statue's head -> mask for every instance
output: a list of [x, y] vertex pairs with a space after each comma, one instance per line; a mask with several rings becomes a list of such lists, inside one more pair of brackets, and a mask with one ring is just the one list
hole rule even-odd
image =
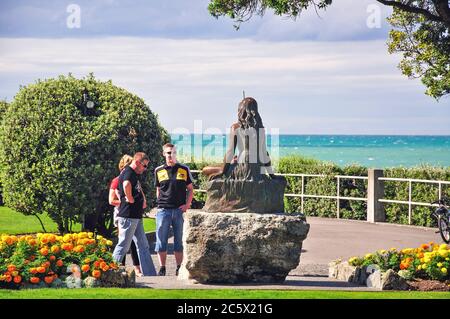
[[263, 123], [258, 111], [258, 106], [257, 102], [254, 98], [250, 97], [246, 97], [239, 103], [238, 112], [238, 119], [240, 124], [242, 128], [263, 128]]

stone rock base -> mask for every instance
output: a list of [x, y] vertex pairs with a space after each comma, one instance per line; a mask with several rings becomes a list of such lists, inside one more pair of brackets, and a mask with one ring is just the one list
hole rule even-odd
[[303, 215], [288, 215], [237, 213], [224, 213], [186, 212], [185, 216], [183, 241], [184, 245], [184, 260], [179, 279], [188, 279], [203, 283], [241, 283], [245, 282], [262, 283], [276, 283], [283, 282], [290, 271], [299, 264], [303, 239], [305, 240], [310, 227]]
[[207, 199], [203, 210], [207, 212], [238, 212], [247, 213], [270, 214], [284, 212], [284, 192], [286, 185], [286, 180], [281, 177], [277, 178], [257, 181], [245, 180], [223, 179], [216, 179], [208, 182], [206, 186], [207, 194]]

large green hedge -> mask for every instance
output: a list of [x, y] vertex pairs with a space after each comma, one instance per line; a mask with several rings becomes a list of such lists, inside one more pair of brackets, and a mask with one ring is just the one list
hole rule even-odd
[[[35, 83], [21, 88], [4, 114], [0, 132], [0, 179], [3, 184], [3, 196], [6, 205], [26, 215], [37, 215], [45, 212], [56, 222], [61, 233], [70, 231], [72, 223], [79, 222], [84, 217], [102, 233], [109, 233], [112, 229], [110, 221], [112, 207], [108, 205], [107, 198], [109, 184], [112, 178], [119, 174], [117, 164], [123, 154], [133, 154], [138, 151], [146, 152], [151, 159], [161, 158], [161, 145], [169, 139], [167, 132], [159, 125], [157, 118], [141, 98], [121, 88], [114, 86], [111, 81], [103, 82], [96, 80], [93, 75], [79, 80], [70, 75], [43, 81], [39, 80]], [[151, 160], [148, 172], [142, 179], [144, 189], [151, 203], [155, 193], [153, 187], [153, 169], [158, 163]], [[87, 109], [87, 101], [94, 101], [94, 109]]]
[[[299, 156], [290, 156], [279, 159], [277, 172], [288, 174], [324, 174], [326, 177], [305, 177], [304, 194], [337, 196], [337, 180], [334, 175], [359, 176], [368, 176], [368, 170], [365, 166], [353, 165], [341, 167], [329, 162], [325, 162]], [[412, 168], [389, 168], [384, 170], [384, 177], [391, 177], [450, 181], [450, 167], [443, 168], [428, 166], [420, 166]], [[307, 216], [336, 217], [337, 201], [332, 199], [305, 198], [303, 211]], [[367, 212], [367, 206], [366, 201], [340, 200], [340, 218], [366, 220]], [[355, 179], [340, 179], [340, 195], [346, 197], [367, 197], [367, 180]], [[437, 184], [412, 183], [412, 201], [429, 203], [438, 199], [438, 188]], [[398, 204], [385, 204], [386, 215], [387, 221], [393, 223], [408, 224], [408, 205]], [[387, 182], [385, 184], [385, 199], [408, 200], [408, 182]], [[412, 217], [412, 224], [422, 226], [435, 226], [436, 222], [430, 216], [431, 211], [429, 207], [421, 206], [413, 206]], [[302, 178], [287, 176], [288, 185], [285, 193], [300, 194], [302, 187]], [[285, 197], [285, 211], [289, 213], [302, 211], [300, 197]], [[205, 188], [205, 178], [201, 174], [197, 176], [196, 187]], [[442, 189], [442, 196], [450, 197], [450, 187], [443, 184]], [[199, 169], [207, 165], [207, 163], [190, 163], [191, 169]], [[196, 193], [196, 199], [203, 202], [207, 196], [203, 193]]]
[[[6, 101], [0, 100], [0, 123], [1, 123], [3, 116], [3, 115], [6, 111], [8, 104]], [[0, 179], [0, 205], [3, 205], [2, 186], [1, 177]]]
[[[369, 170], [365, 167], [354, 165], [340, 167], [335, 164], [308, 159], [297, 156], [292, 156], [280, 159], [279, 172], [285, 173], [325, 174], [327, 176], [319, 178], [311, 177], [305, 179], [305, 194], [329, 195], [336, 196], [337, 190], [337, 180], [333, 175], [362, 176], [367, 176]], [[390, 177], [450, 181], [450, 167], [442, 168], [423, 165], [411, 168], [388, 168], [384, 170], [384, 177]], [[304, 208], [304, 213], [309, 216], [336, 217], [336, 199], [314, 199], [305, 199]], [[366, 220], [367, 202], [340, 200], [340, 218]], [[412, 201], [429, 203], [438, 199], [438, 184], [412, 183]], [[340, 179], [340, 195], [348, 197], [367, 197], [367, 181], [356, 179]], [[387, 222], [403, 224], [408, 224], [408, 205], [400, 204], [385, 204]], [[407, 202], [409, 186], [407, 182], [397, 182], [385, 181], [385, 199], [403, 200]], [[422, 226], [436, 226], [436, 221], [430, 217], [431, 210], [428, 206], [413, 206], [412, 213], [412, 224]], [[285, 200], [287, 212], [301, 212], [301, 202], [300, 198], [287, 197]], [[288, 177], [288, 187], [286, 192], [301, 193], [301, 177]], [[448, 197], [450, 193], [450, 187], [442, 185], [442, 195]]]

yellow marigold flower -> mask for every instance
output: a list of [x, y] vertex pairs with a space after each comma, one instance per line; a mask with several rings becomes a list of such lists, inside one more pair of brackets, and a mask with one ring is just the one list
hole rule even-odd
[[417, 267], [417, 270], [421, 270], [422, 268], [421, 264], [420, 266], [419, 264]]
[[370, 253], [369, 253], [365, 255], [365, 258], [368, 259], [372, 257], [373, 255]]
[[438, 264], [437, 262], [437, 267], [441, 268], [443, 265], [440, 261]]
[[448, 257], [449, 253], [449, 251], [445, 250], [439, 250], [438, 252], [439, 256], [443, 257], [444, 258]]
[[63, 241], [67, 243], [72, 241], [72, 236], [70, 234], [66, 234], [65, 236], [64, 234]]
[[106, 245], [111, 246], [112, 246], [113, 242], [111, 240], [107, 240], [106, 243]]
[[386, 252], [386, 250], [379, 250], [379, 252], [378, 250], [379, 254], [385, 254]]
[[88, 238], [88, 233], [84, 232], [82, 232], [78, 234], [78, 237], [81, 239]]
[[98, 235], [97, 238], [99, 240], [103, 239], [103, 236], [102, 235]]
[[401, 251], [403, 254], [410, 254], [414, 251], [413, 250], [412, 248], [406, 248]]
[[441, 268], [441, 272], [445, 274], [447, 274], [447, 268]]
[[93, 238], [94, 235], [93, 232], [88, 232], [88, 238]]
[[446, 244], [441, 244], [439, 247], [440, 250], [447, 250], [448, 249]]
[[51, 252], [54, 253], [58, 253], [60, 251], [60, 247], [57, 245], [53, 245], [51, 248]]
[[393, 247], [389, 249], [392, 251], [396, 251], [398, 249], [394, 247]]

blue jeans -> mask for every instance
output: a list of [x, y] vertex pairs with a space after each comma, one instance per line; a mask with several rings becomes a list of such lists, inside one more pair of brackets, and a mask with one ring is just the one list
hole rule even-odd
[[155, 251], [160, 252], [166, 252], [167, 250], [168, 237], [170, 228], [172, 226], [174, 234], [174, 252], [182, 252], [183, 250], [182, 240], [183, 230], [183, 222], [184, 222], [182, 209], [176, 208], [158, 208], [156, 216], [156, 224], [157, 228], [156, 237], [157, 241], [155, 247]]
[[119, 217], [118, 218], [119, 235], [118, 242], [113, 253], [113, 258], [117, 263], [121, 262], [130, 248], [132, 239], [134, 241], [137, 249], [141, 270], [144, 276], [155, 276], [156, 272], [150, 253], [148, 241], [144, 231], [142, 219], [127, 218]]

